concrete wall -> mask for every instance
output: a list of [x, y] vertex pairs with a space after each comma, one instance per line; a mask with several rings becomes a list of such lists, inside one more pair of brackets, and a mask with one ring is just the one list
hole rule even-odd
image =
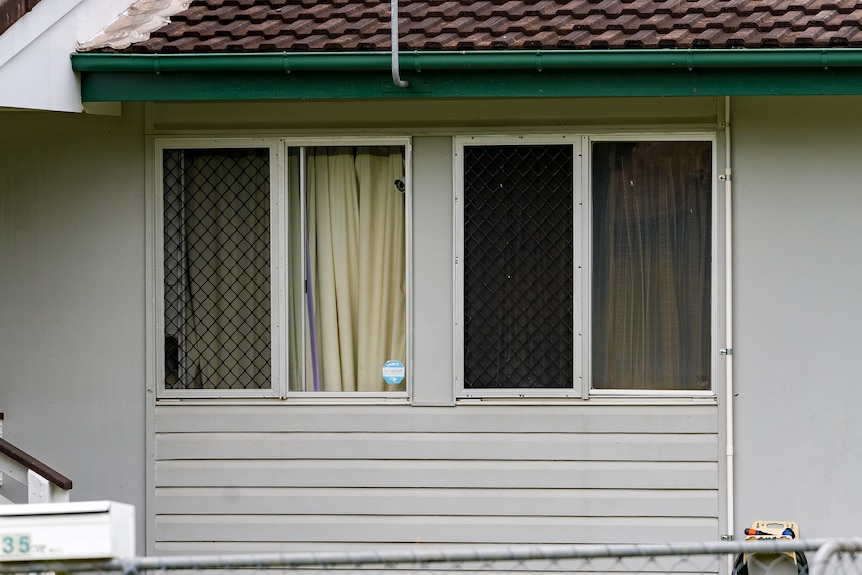
[[736, 500], [737, 532], [755, 520], [797, 520], [804, 537], [858, 536], [859, 479], [862, 474], [862, 461], [858, 454], [862, 439], [858, 407], [862, 401], [862, 379], [859, 368], [859, 349], [862, 344], [862, 144], [862, 98], [738, 98], [733, 100], [734, 228], [735, 281], [734, 337], [737, 495]]
[[72, 500], [110, 499], [135, 504], [138, 514], [139, 548], [143, 550], [145, 446], [144, 315], [144, 271], [143, 106], [127, 106], [121, 118], [35, 112], [0, 112], [0, 357], [0, 409], [5, 415], [4, 438], [73, 479]]

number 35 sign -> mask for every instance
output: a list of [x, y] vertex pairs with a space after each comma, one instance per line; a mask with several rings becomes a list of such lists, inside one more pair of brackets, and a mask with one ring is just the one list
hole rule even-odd
[[109, 559], [135, 556], [134, 527], [134, 507], [126, 504], [104, 501], [0, 506], [0, 562], [18, 562], [75, 559]]
[[15, 556], [26, 555], [30, 553], [32, 549], [30, 534], [15, 534], [13, 535], [3, 535], [0, 539], [0, 553], [5, 556]]

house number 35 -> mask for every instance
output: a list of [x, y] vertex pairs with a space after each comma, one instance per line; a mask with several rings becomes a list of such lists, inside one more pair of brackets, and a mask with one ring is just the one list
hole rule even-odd
[[31, 547], [30, 535], [4, 535], [0, 541], [0, 549], [4, 555], [8, 555], [12, 554], [17, 555], [30, 553]]

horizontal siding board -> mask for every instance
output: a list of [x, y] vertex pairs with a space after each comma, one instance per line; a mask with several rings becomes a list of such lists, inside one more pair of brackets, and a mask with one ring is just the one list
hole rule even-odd
[[499, 543], [507, 544], [534, 543], [560, 544], [567, 543], [619, 543], [630, 542], [655, 543], [686, 540], [703, 541], [717, 539], [717, 520], [698, 518], [638, 518], [570, 517], [564, 518], [542, 517], [470, 517], [366, 517], [362, 516], [314, 517], [279, 516], [275, 515], [229, 516], [170, 515], [156, 517], [156, 524], [163, 540], [198, 542], [245, 541], [343, 542], [379, 541], [410, 543], [445, 543], [456, 541], [478, 544]]
[[543, 489], [420, 489], [390, 488], [364, 489], [359, 492], [353, 489], [229, 488], [159, 488], [155, 494], [155, 514], [206, 515], [347, 515], [502, 516], [538, 516], [557, 517], [580, 516], [625, 517], [715, 517], [718, 504], [716, 490], [677, 490]]
[[483, 433], [320, 433], [306, 432], [284, 433], [176, 433], [158, 435], [156, 453], [158, 460], [228, 459], [331, 459], [518, 460], [715, 461], [718, 453], [718, 440], [715, 434], [584, 434], [528, 433], [516, 435]]
[[598, 404], [540, 405], [461, 405], [444, 409], [393, 405], [190, 404], [181, 402], [156, 406], [153, 515], [157, 548], [175, 552], [240, 552], [379, 549], [416, 544], [620, 543], [713, 540], [718, 537], [720, 462], [718, 409], [713, 405], [620, 405]]
[[509, 462], [487, 461], [444, 462], [434, 461], [401, 461], [229, 460], [225, 461], [156, 461], [156, 485], [162, 487], [230, 487], [243, 485], [250, 487], [333, 487], [356, 488], [390, 486], [421, 488], [604, 488], [629, 489], [716, 489], [718, 480], [717, 462], [591, 462], [527, 461]]
[[306, 431], [333, 432], [367, 432], [533, 433], [716, 433], [718, 426], [717, 406], [711, 405], [573, 405], [548, 406], [540, 405], [460, 405], [456, 407], [423, 407], [400, 405], [355, 405], [333, 406], [275, 404], [271, 405], [185, 405], [178, 402], [172, 405], [159, 404], [154, 415], [156, 433], [193, 432], [300, 432]]

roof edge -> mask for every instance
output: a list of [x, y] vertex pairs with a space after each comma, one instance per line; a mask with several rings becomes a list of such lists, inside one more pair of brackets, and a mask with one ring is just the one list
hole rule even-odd
[[[480, 51], [434, 52], [426, 51], [400, 52], [398, 60], [402, 70], [419, 73], [425, 70], [534, 70], [597, 69], [724, 69], [747, 68], [845, 68], [862, 67], [862, 48], [777, 48], [773, 49], [661, 49], [583, 50]], [[108, 54], [104, 53], [76, 53], [71, 55], [73, 71], [85, 73], [195, 73], [272, 72], [379, 71], [391, 69], [391, 52], [387, 52], [279, 53]]]

